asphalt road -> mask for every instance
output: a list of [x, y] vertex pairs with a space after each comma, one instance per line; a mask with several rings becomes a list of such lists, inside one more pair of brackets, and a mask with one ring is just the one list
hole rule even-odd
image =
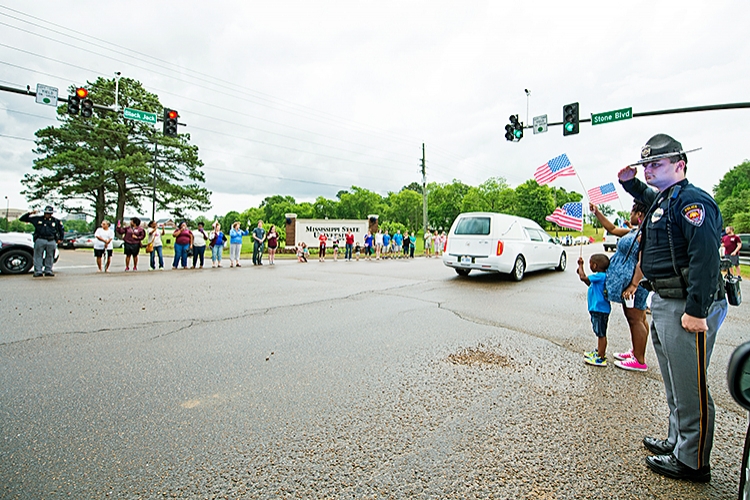
[[[718, 411], [710, 485], [695, 485], [662, 478], [646, 469], [642, 436], [666, 434], [667, 411], [660, 374], [650, 345], [648, 373], [585, 366], [581, 353], [596, 346], [586, 310], [586, 287], [579, 282], [572, 266], [565, 272], [533, 273], [517, 284], [495, 274], [460, 278], [438, 260], [420, 258], [410, 261], [298, 263], [284, 260], [273, 266], [154, 272], [123, 273], [123, 256], [116, 256], [112, 274], [97, 274], [89, 251], [63, 251], [53, 279], [0, 275], [0, 498], [406, 498], [592, 498], [725, 499], [735, 497], [748, 415], [727, 395], [725, 369], [732, 349], [749, 338], [750, 314], [746, 305], [731, 309], [718, 339], [708, 377]], [[610, 320], [610, 352], [629, 349], [629, 334], [622, 314], [614, 310]], [[600, 244], [584, 248], [584, 256], [602, 249]], [[575, 262], [579, 249], [570, 249], [569, 262]]]

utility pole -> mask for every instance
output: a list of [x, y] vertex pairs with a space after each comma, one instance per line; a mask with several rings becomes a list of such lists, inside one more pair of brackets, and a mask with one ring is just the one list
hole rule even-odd
[[154, 140], [154, 149], [153, 172], [153, 180], [152, 203], [152, 221], [155, 221], [156, 191], [157, 177], [157, 162], [158, 146], [158, 142], [156, 138]]
[[423, 234], [427, 231], [428, 227], [427, 204], [426, 179], [426, 166], [425, 149], [425, 145], [423, 142], [422, 147], [422, 151], [423, 153], [421, 162], [422, 170], [422, 187], [423, 209]]

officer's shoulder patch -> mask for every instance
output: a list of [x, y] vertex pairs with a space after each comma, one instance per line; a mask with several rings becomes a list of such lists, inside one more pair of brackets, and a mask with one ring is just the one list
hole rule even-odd
[[690, 203], [682, 208], [682, 213], [686, 220], [690, 223], [696, 226], [701, 226], [705, 219], [705, 209], [703, 203]]

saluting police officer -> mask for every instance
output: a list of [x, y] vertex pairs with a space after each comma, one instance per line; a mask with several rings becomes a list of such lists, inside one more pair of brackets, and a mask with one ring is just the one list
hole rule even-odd
[[[687, 156], [680, 142], [665, 134], [658, 134], [651, 138], [641, 150], [641, 160], [621, 170], [618, 175], [621, 185], [636, 199], [651, 207], [645, 218], [640, 247], [640, 267], [655, 292], [652, 303], [652, 339], [665, 385], [666, 397], [670, 412], [667, 439], [643, 438], [644, 447], [656, 455], [646, 458], [647, 465], [654, 471], [667, 477], [698, 482], [710, 482], [709, 462], [714, 430], [714, 404], [707, 386], [706, 374], [718, 330], [727, 313], [727, 303], [720, 280], [720, 262], [719, 249], [722, 218], [717, 205], [709, 194], [686, 180]], [[636, 177], [636, 165], [642, 165], [646, 183], [657, 190], [650, 189]]]
[[24, 222], [33, 224], [35, 229], [33, 237], [34, 241], [34, 277], [47, 276], [52, 277], [54, 274], [52, 269], [54, 262], [54, 257], [57, 246], [57, 244], [62, 242], [64, 234], [63, 225], [58, 219], [52, 216], [54, 210], [52, 206], [46, 206], [42, 216], [32, 216], [39, 212], [36, 210], [24, 214], [18, 219]]

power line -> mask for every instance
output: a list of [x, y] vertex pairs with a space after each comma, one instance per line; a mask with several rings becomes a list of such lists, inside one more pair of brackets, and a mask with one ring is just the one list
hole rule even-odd
[[[17, 30], [52, 41], [86, 52], [124, 64], [180, 82], [195, 86], [220, 94], [230, 97], [236, 97], [236, 93], [232, 93], [226, 92], [192, 82], [151, 69], [118, 59], [108, 55], [99, 53], [86, 48], [81, 47], [37, 33], [4, 23], [0, 22], [0, 25], [4, 25]], [[0, 46], [57, 62], [70, 65], [96, 74], [101, 74], [100, 72], [77, 66], [61, 61], [5, 44], [0, 44]], [[313, 119], [307, 116], [250, 99], [246, 95], [245, 100], [261, 106], [272, 108], [296, 116], [307, 119]], [[322, 123], [352, 130], [335, 122], [331, 123], [331, 118], [319, 117], [317, 121], [326, 120]], [[213, 84], [221, 88], [227, 88], [231, 90], [235, 90], [236, 86], [228, 87], [224, 85]]]
[[[195, 116], [201, 116], [212, 119], [256, 130], [274, 135], [278, 135], [283, 137], [329, 148], [366, 156], [370, 156], [382, 160], [405, 164], [409, 164], [402, 161], [379, 157], [371, 154], [359, 152], [306, 140], [307, 139], [296, 138], [282, 134], [261, 129], [247, 125], [241, 124], [224, 119], [194, 112]], [[78, 66], [53, 58], [1, 43], [0, 46], [45, 59], [61, 64], [70, 66], [90, 72], [96, 75], [105, 76], [95, 70]], [[29, 71], [37, 71], [32, 69], [23, 67], [2, 61], [0, 63], [15, 67], [21, 69], [25, 69]], [[209, 103], [191, 98], [185, 98], [202, 104], [209, 105]], [[217, 107], [232, 112], [236, 112], [236, 110], [215, 106], [212, 107]], [[154, 90], [174, 95], [176, 95], [167, 91], [163, 91], [159, 89], [154, 89]], [[371, 147], [366, 145], [356, 144], [363, 147]], [[383, 152], [392, 153], [387, 151]]]
[[[192, 78], [210, 83], [216, 82], [225, 83], [227, 85], [219, 85], [232, 90], [242, 88], [252, 93], [268, 97], [272, 99], [266, 99], [258, 96], [254, 96], [259, 99], [271, 102], [278, 101], [274, 104], [290, 107], [302, 108], [300, 111], [316, 115], [320, 118], [332, 119], [346, 123], [353, 124], [373, 130], [380, 130], [383, 134], [395, 135], [391, 132], [380, 129], [329, 113], [306, 106], [295, 103], [261, 92], [239, 84], [231, 82], [194, 70], [182, 67], [173, 63], [156, 58], [150, 55], [86, 34], [58, 24], [52, 23], [43, 19], [6, 7], [0, 5], [0, 7], [43, 22], [122, 49], [156, 60], [163, 64], [165, 63], [178, 68], [178, 69], [191, 72], [187, 75]], [[79, 47], [26, 30], [15, 26], [2, 23], [7, 26], [16, 29], [60, 43], [112, 59], [111, 56], [96, 53], [84, 48]], [[88, 41], [51, 29], [50, 28], [5, 14], [0, 13], [2, 15], [71, 38], [87, 43]], [[117, 51], [112, 49], [97, 45], [99, 47], [129, 57], [134, 57]], [[393, 137], [389, 140], [398, 140], [412, 144], [411, 140], [407, 140], [400, 137]], [[210, 77], [212, 81], [196, 78], [194, 74]], [[142, 61], [148, 64], [156, 64], [146, 61]], [[118, 60], [116, 61], [128, 64], [123, 61]], [[170, 78], [174, 78], [167, 75], [162, 75]], [[179, 82], [184, 80], [177, 79]], [[132, 66], [141, 68], [136, 65]]]
[[22, 137], [14, 136], [3, 134], [0, 133], [0, 137], [2, 137], [20, 140], [32, 142], [36, 142], [34, 141], [36, 140], [27, 138]]
[[[321, 153], [317, 153], [271, 143], [254, 139], [242, 137], [196, 126], [191, 126], [192, 129], [201, 130], [212, 133], [220, 134], [226, 136], [279, 148], [287, 149], [299, 152], [321, 156], [342, 161], [352, 162], [375, 167], [396, 170], [392, 168], [365, 162], [338, 157]], [[36, 71], [29, 68], [25, 68], [20, 66], [0, 61], [0, 63], [23, 69], [30, 71]], [[40, 56], [37, 54], [33, 54], [43, 58], [52, 60], [56, 62], [66, 63], [44, 56]], [[317, 143], [312, 143], [325, 147], [331, 147], [329, 146]], [[363, 153], [355, 153], [358, 154], [363, 154], [367, 156], [374, 156]], [[213, 118], [217, 120], [221, 121], [223, 119]], [[5, 46], [5, 44], [0, 43], [0, 46]], [[91, 71], [96, 74], [96, 71], [88, 70]], [[27, 52], [20, 49], [23, 52]], [[382, 160], [386, 159], [380, 158]], [[307, 142], [311, 141], [303, 141]], [[389, 160], [393, 161], [397, 160]], [[406, 162], [398, 162], [402, 163]]]
[[[190, 72], [187, 76], [210, 83], [215, 82], [226, 83], [232, 91], [237, 88], [242, 88], [256, 94], [266, 96], [287, 106], [308, 109], [318, 115], [326, 115], [340, 121], [359, 125], [374, 130], [382, 130], [382, 132], [393, 136], [388, 140], [396, 140], [413, 145], [412, 139], [408, 140], [402, 137], [396, 137], [393, 133], [351, 120], [305, 106], [301, 105], [225, 80], [216, 77], [211, 75], [187, 68], [184, 68], [176, 64], [108, 41], [46, 20], [5, 6], [0, 6], [2, 8], [42, 22], [104, 43], [157, 61], [162, 64], [166, 64], [176, 67], [181, 70], [186, 70]], [[0, 13], [5, 16], [57, 34], [90, 44], [90, 42], [77, 37], [22, 19], [6, 14]], [[128, 57], [134, 58], [134, 56], [100, 45], [93, 44], [98, 47]], [[12, 28], [18, 29], [37, 36], [44, 36], [15, 26], [2, 23]], [[206, 76], [212, 80], [199, 79], [194, 76], [196, 74]], [[443, 151], [459, 158], [461, 157], [442, 148], [438, 148]], [[126, 64], [124, 61], [118, 60], [102, 54], [97, 54]], [[460, 160], [480, 168], [479, 164], [474, 164], [463, 159]], [[66, 43], [62, 41], [47, 37], [46, 38], [59, 43]], [[69, 44], [68, 45], [82, 50], [86, 49]], [[148, 64], [156, 64], [146, 61], [142, 61]], [[164, 75], [170, 78], [175, 77]], [[180, 82], [185, 80], [177, 79]]]
[[[293, 182], [316, 184], [328, 186], [349, 188], [351, 186], [345, 186], [341, 184], [333, 184], [288, 177], [274, 176], [270, 176], [248, 172], [242, 172], [211, 167], [206, 167], [204, 164], [203, 169], [250, 175]], [[330, 170], [300, 165], [291, 164], [268, 159], [236, 154], [231, 152], [221, 151], [198, 147], [201, 151], [205, 151], [223, 154], [233, 157], [252, 159], [263, 162], [285, 165], [308, 170], [316, 170], [331, 173]], [[53, 120], [49, 117], [25, 112], [8, 108], [0, 108], [0, 110], [4, 110], [10, 112], [30, 116], [47, 120]], [[95, 127], [81, 123], [79, 125], [87, 129], [116, 135], [120, 135], [120, 132]], [[382, 181], [390, 179], [357, 174], [360, 177], [365, 177]], [[35, 140], [12, 136], [3, 135], [3, 137], [13, 138], [35, 142]], [[341, 171], [344, 173], [350, 173], [347, 171]]]

